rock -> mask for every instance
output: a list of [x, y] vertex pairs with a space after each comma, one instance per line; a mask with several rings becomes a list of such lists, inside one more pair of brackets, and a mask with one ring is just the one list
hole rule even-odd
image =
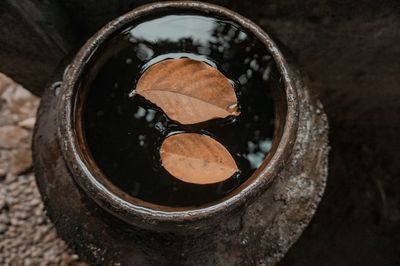
[[11, 173], [16, 175], [24, 173], [32, 167], [32, 153], [30, 147], [28, 148], [24, 147], [19, 149], [18, 149], [15, 154], [11, 160], [10, 167], [10, 171]]
[[31, 136], [30, 135], [27, 130], [25, 130], [17, 126], [11, 125], [8, 125], [0, 127], [0, 148], [9, 149], [15, 148], [25, 139]]
[[6, 225], [10, 223], [10, 220], [7, 214], [5, 213], [0, 213], [0, 224], [6, 224]]
[[13, 81], [5, 75], [1, 73], [0, 74], [0, 94], [9, 86], [13, 84]]
[[4, 196], [0, 196], [0, 212], [4, 209], [6, 208], [7, 204], [6, 200], [4, 200], [6, 199], [2, 197]]
[[0, 98], [1, 102], [0, 107], [0, 126], [15, 124], [26, 119], [34, 117], [39, 103], [39, 99], [4, 75], [0, 73]]
[[6, 227], [8, 226], [4, 224], [0, 224], [0, 235], [6, 232], [8, 227]]
[[0, 180], [4, 178], [6, 176], [7, 172], [6, 170], [0, 167]]
[[31, 117], [29, 118], [28, 118], [24, 120], [19, 122], [18, 125], [18, 126], [22, 127], [26, 129], [33, 129], [34, 125], [35, 125], [36, 119], [35, 117]]

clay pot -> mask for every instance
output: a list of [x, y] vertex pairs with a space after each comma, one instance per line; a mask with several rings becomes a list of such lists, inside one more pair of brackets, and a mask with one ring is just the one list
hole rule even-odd
[[[286, 60], [273, 40], [261, 29], [252, 22], [233, 12], [218, 6], [196, 2], [161, 2], [140, 7], [112, 21], [87, 41], [67, 68], [59, 73], [52, 84], [43, 95], [34, 135], [34, 162], [37, 182], [48, 212], [60, 235], [80, 255], [93, 264], [116, 265], [237, 265], [272, 264], [278, 261], [300, 234], [312, 216], [325, 186], [327, 157], [327, 122], [320, 103], [301, 82], [299, 74]], [[96, 52], [98, 47], [116, 31], [128, 24], [147, 15], [171, 9], [191, 10], [228, 18], [236, 22], [257, 37], [272, 54], [283, 82], [277, 83], [274, 97], [275, 111], [275, 133], [272, 148], [264, 162], [246, 182], [226, 197], [207, 206], [196, 208], [176, 208], [161, 206], [141, 201], [123, 192], [108, 181], [91, 157], [83, 136], [82, 113], [86, 92], [79, 87], [80, 78], [87, 65], [88, 58]]]

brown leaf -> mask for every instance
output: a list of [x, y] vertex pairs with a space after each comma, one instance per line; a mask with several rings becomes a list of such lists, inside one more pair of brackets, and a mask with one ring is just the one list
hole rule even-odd
[[162, 144], [160, 151], [161, 159], [164, 168], [173, 176], [187, 183], [200, 184], [210, 184], [224, 181], [234, 175], [239, 170], [233, 158], [223, 145], [212, 138], [207, 136], [194, 133], [181, 133], [166, 138]]
[[202, 122], [217, 118], [224, 118], [231, 115], [238, 116], [237, 101], [234, 89], [227, 78], [220, 72], [216, 69], [202, 62], [185, 58], [180, 59], [169, 59], [156, 64], [145, 71], [138, 81], [135, 93], [139, 94], [159, 107], [172, 119], [182, 124], [193, 124]]

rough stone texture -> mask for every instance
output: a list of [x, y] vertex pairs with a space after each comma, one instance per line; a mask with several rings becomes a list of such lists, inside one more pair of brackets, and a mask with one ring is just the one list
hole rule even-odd
[[9, 266], [36, 265], [83, 265], [74, 254], [70, 252], [64, 242], [57, 237], [54, 227], [46, 216], [32, 171], [31, 148], [31, 131], [39, 101], [39, 99], [0, 73], [0, 265]]

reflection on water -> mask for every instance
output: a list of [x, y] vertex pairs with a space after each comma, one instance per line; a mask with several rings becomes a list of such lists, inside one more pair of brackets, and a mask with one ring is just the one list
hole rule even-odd
[[[233, 22], [219, 18], [204, 16], [200, 14], [181, 14], [163, 15], [131, 26], [125, 29], [100, 49], [102, 56], [95, 56], [91, 63], [97, 66], [98, 72], [89, 75], [95, 75], [94, 82], [85, 85], [91, 87], [87, 103], [85, 129], [88, 143], [94, 158], [102, 170], [112, 182], [130, 194], [150, 202], [173, 206], [189, 206], [200, 205], [221, 198], [245, 181], [262, 162], [270, 149], [273, 135], [273, 112], [270, 80], [276, 71], [270, 54], [266, 53], [264, 45]], [[231, 81], [237, 95], [241, 114], [238, 118], [233, 118], [184, 127], [170, 120], [158, 109], [140, 97], [133, 97], [136, 83], [142, 72], [152, 65], [165, 59], [186, 57], [202, 61], [218, 69]], [[169, 134], [180, 131], [197, 132], [210, 135], [226, 146], [239, 166], [241, 174], [219, 184], [202, 186], [187, 184], [172, 177], [161, 166], [158, 150], [163, 139]]]
[[[214, 67], [218, 67], [212, 58], [223, 58], [227, 63], [221, 62], [225, 71], [231, 66], [232, 62], [230, 62], [233, 56], [229, 50], [232, 44], [239, 44], [248, 40], [248, 34], [244, 32], [234, 24], [224, 22], [215, 18], [206, 18], [201, 16], [187, 15], [168, 15], [136, 26], [125, 31], [128, 36], [128, 40], [136, 45], [136, 52], [138, 57], [143, 61], [148, 61], [144, 66], [142, 71], [156, 63], [169, 58], [177, 58], [188, 57], [205, 62]], [[265, 62], [270, 62], [272, 57], [268, 54], [260, 55], [255, 53], [251, 46], [246, 46], [244, 51], [239, 51], [242, 55], [236, 59], [246, 67], [246, 71], [237, 77], [229, 77], [237, 80], [240, 85], [244, 85], [252, 78], [253, 72], [257, 72], [262, 73], [262, 80], [268, 81], [273, 64], [265, 64]], [[251, 168], [255, 169], [260, 166], [271, 146], [272, 142], [271, 138], [267, 138], [255, 143], [249, 141], [248, 152], [245, 156], [250, 163]], [[182, 52], [174, 53], [170, 52], [154, 57], [154, 50], [160, 49], [154, 46], [166, 45], [171, 46], [178, 43], [183, 45], [184, 49], [188, 46], [189, 53]], [[257, 121], [258, 117], [256, 114], [253, 119]], [[194, 49], [197, 54], [192, 54]], [[257, 149], [252, 147], [257, 146]]]

